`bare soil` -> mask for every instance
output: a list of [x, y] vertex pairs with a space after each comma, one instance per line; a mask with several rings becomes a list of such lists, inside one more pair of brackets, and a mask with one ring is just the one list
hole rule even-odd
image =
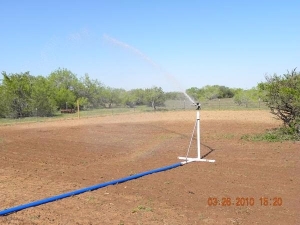
[[[300, 224], [300, 153], [300, 144], [292, 142], [274, 143], [240, 140], [243, 134], [260, 133], [280, 125], [268, 111], [201, 111], [201, 155], [208, 159], [216, 159], [215, 163], [195, 162], [166, 171], [150, 175], [134, 180], [100, 189], [24, 210], [5, 216], [0, 216], [0, 224], [165, 224], [296, 224]], [[0, 210], [86, 187], [179, 162], [177, 157], [186, 155], [195, 122], [196, 111], [141, 113], [82, 119], [77, 119], [25, 124], [0, 127]], [[251, 206], [249, 202], [239, 206], [241, 198], [255, 200]], [[191, 156], [196, 154], [196, 144], [194, 138], [191, 150]], [[209, 197], [218, 199], [217, 206], [210, 205]]]

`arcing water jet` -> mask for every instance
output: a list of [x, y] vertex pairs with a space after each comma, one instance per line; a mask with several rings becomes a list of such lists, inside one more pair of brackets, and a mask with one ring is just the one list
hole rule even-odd
[[120, 41], [107, 35], [108, 34], [104, 34], [103, 37], [106, 40], [112, 43], [130, 51], [142, 58], [145, 61], [158, 70], [163, 73], [164, 76], [169, 80], [170, 80], [177, 90], [178, 90], [183, 93], [192, 104], [195, 104], [195, 102], [185, 91], [179, 83], [174, 76], [167, 72], [160, 66], [156, 63], [149, 57], [136, 48], [126, 43]]

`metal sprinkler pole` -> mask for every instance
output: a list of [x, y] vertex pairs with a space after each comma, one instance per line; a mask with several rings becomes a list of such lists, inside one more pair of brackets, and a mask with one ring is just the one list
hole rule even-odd
[[197, 119], [196, 117], [197, 123], [197, 156], [199, 157], [196, 157], [200, 160], [201, 159], [200, 148], [200, 105], [198, 110], [198, 107], [197, 110]]
[[[178, 157], [179, 159], [184, 160], [187, 162], [199, 161], [208, 162], [215, 162], [215, 160], [203, 159], [201, 158], [200, 147], [200, 114], [201, 104], [199, 103], [195, 103], [197, 104], [193, 104], [197, 107], [196, 109], [197, 111], [196, 116], [196, 120], [197, 138], [197, 158], [189, 158], [188, 155], [190, 147], [191, 146], [189, 146], [186, 157]], [[194, 132], [193, 132], [192, 137], [193, 139], [193, 136]]]

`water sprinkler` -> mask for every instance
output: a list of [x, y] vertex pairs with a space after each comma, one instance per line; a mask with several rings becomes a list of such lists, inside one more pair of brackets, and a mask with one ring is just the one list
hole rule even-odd
[[[178, 159], [184, 160], [187, 162], [199, 161], [208, 162], [215, 162], [215, 160], [203, 159], [201, 158], [200, 149], [200, 115], [201, 105], [198, 101], [198, 103], [193, 103], [194, 106], [196, 106], [196, 120], [194, 128], [192, 134], [189, 146], [187, 152], [186, 156], [184, 157], [178, 157]], [[192, 141], [194, 134], [196, 128], [197, 130], [197, 157], [195, 158], [189, 158], [188, 156], [190, 149]]]
[[198, 101], [198, 103], [193, 103], [194, 106], [196, 106], [196, 110], [200, 110], [201, 109], [201, 105]]

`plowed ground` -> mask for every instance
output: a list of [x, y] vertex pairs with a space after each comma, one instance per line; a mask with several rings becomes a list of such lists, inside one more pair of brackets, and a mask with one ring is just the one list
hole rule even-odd
[[[300, 144], [292, 142], [275, 143], [246, 141], [241, 139], [242, 134], [251, 134], [263, 132], [280, 124], [268, 111], [201, 111], [201, 155], [208, 159], [216, 159], [215, 163], [195, 162], [166, 171], [150, 175], [134, 180], [24, 210], [5, 216], [0, 216], [0, 224], [131, 224], [296, 224], [300, 224]], [[195, 121], [196, 111], [184, 111], [182, 112], [163, 112], [120, 115], [83, 119], [64, 120], [52, 122], [34, 123], [0, 127], [0, 210], [112, 180], [179, 162], [177, 157], [186, 155]], [[190, 152], [191, 156], [196, 153], [196, 144], [194, 138]], [[210, 205], [209, 198], [218, 198], [217, 206]], [[247, 202], [246, 198], [254, 200], [254, 204]], [[245, 200], [243, 204], [238, 205], [241, 198]], [[265, 197], [268, 202], [260, 198]]]

